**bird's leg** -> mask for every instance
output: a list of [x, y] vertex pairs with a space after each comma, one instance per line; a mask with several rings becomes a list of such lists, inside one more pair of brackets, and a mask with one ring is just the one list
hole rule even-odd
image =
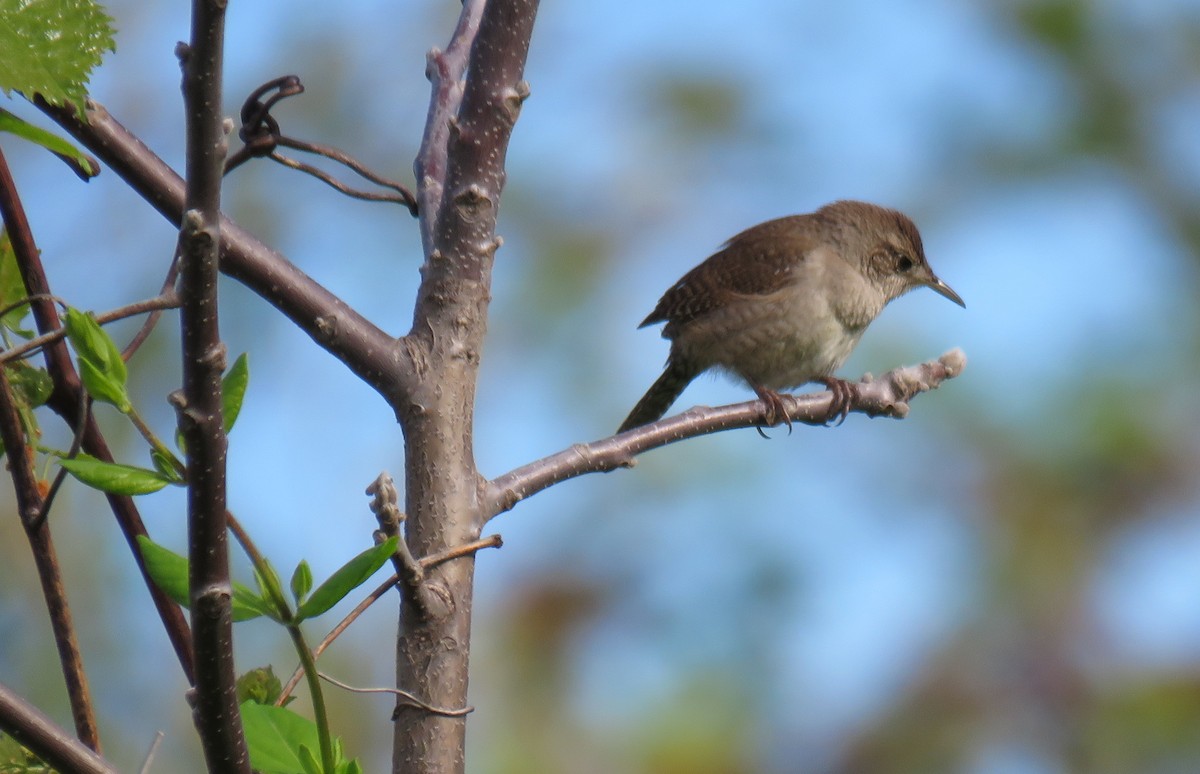
[[821, 377], [813, 380], [826, 386], [832, 392], [832, 397], [829, 410], [825, 420], [826, 426], [837, 417], [837, 421], [833, 426], [838, 426], [843, 423], [847, 416], [853, 403], [859, 397], [858, 384], [834, 377]]
[[[764, 416], [765, 425], [769, 427], [775, 426], [781, 422], [785, 423], [790, 434], [792, 430], [792, 423], [784, 406], [782, 397], [778, 392], [757, 384], [751, 383], [753, 389], [765, 405]], [[760, 435], [765, 436], [760, 425], [758, 429]]]

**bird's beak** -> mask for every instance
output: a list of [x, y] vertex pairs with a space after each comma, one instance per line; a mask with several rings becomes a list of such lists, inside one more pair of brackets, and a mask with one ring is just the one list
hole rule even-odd
[[965, 304], [961, 298], [951, 287], [935, 276], [932, 276], [930, 280], [924, 284], [932, 290], [960, 306], [965, 308]]

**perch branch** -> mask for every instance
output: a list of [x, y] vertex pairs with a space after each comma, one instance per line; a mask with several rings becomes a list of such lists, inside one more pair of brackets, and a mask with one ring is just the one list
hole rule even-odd
[[[758, 426], [764, 420], [764, 405], [760, 400], [715, 408], [697, 407], [675, 416], [588, 444], [579, 444], [511, 471], [488, 482], [485, 497], [485, 510], [489, 518], [509, 510], [522, 500], [557, 483], [588, 473], [605, 472], [634, 465], [638, 454], [675, 442], [724, 430]], [[966, 366], [966, 356], [956, 348], [936, 360], [917, 365], [897, 368], [877, 379], [865, 379], [858, 384], [858, 393], [849, 410], [872, 417], [902, 418], [908, 415], [910, 399], [920, 393], [935, 389], [944, 381], [958, 376]], [[821, 426], [827, 419], [832, 394], [824, 392], [799, 396], [783, 395], [788, 418], [794, 422]]]

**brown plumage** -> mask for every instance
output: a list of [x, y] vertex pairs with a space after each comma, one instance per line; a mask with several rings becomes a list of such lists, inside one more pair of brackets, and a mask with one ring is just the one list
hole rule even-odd
[[621, 424], [620, 432], [659, 419], [689, 383], [701, 373], [714, 367], [743, 379], [767, 404], [766, 414], [769, 425], [784, 411], [776, 390], [795, 387], [810, 381], [823, 381], [835, 390], [837, 412], [847, 410], [850, 394], [834, 385], [829, 377], [843, 363], [867, 327], [889, 301], [915, 287], [927, 286], [961, 305], [961, 299], [929, 270], [919, 233], [910, 219], [896, 211], [861, 202], [839, 201], [812, 213], [768, 221], [743, 231], [667, 290], [640, 328], [664, 321], [663, 337], [673, 342], [664, 372]]

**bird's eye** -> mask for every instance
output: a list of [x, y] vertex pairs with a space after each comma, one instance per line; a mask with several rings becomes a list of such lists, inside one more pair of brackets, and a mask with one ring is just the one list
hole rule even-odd
[[913, 259], [909, 256], [904, 254], [897, 255], [897, 269], [901, 272], [906, 272], [912, 269], [914, 265]]

